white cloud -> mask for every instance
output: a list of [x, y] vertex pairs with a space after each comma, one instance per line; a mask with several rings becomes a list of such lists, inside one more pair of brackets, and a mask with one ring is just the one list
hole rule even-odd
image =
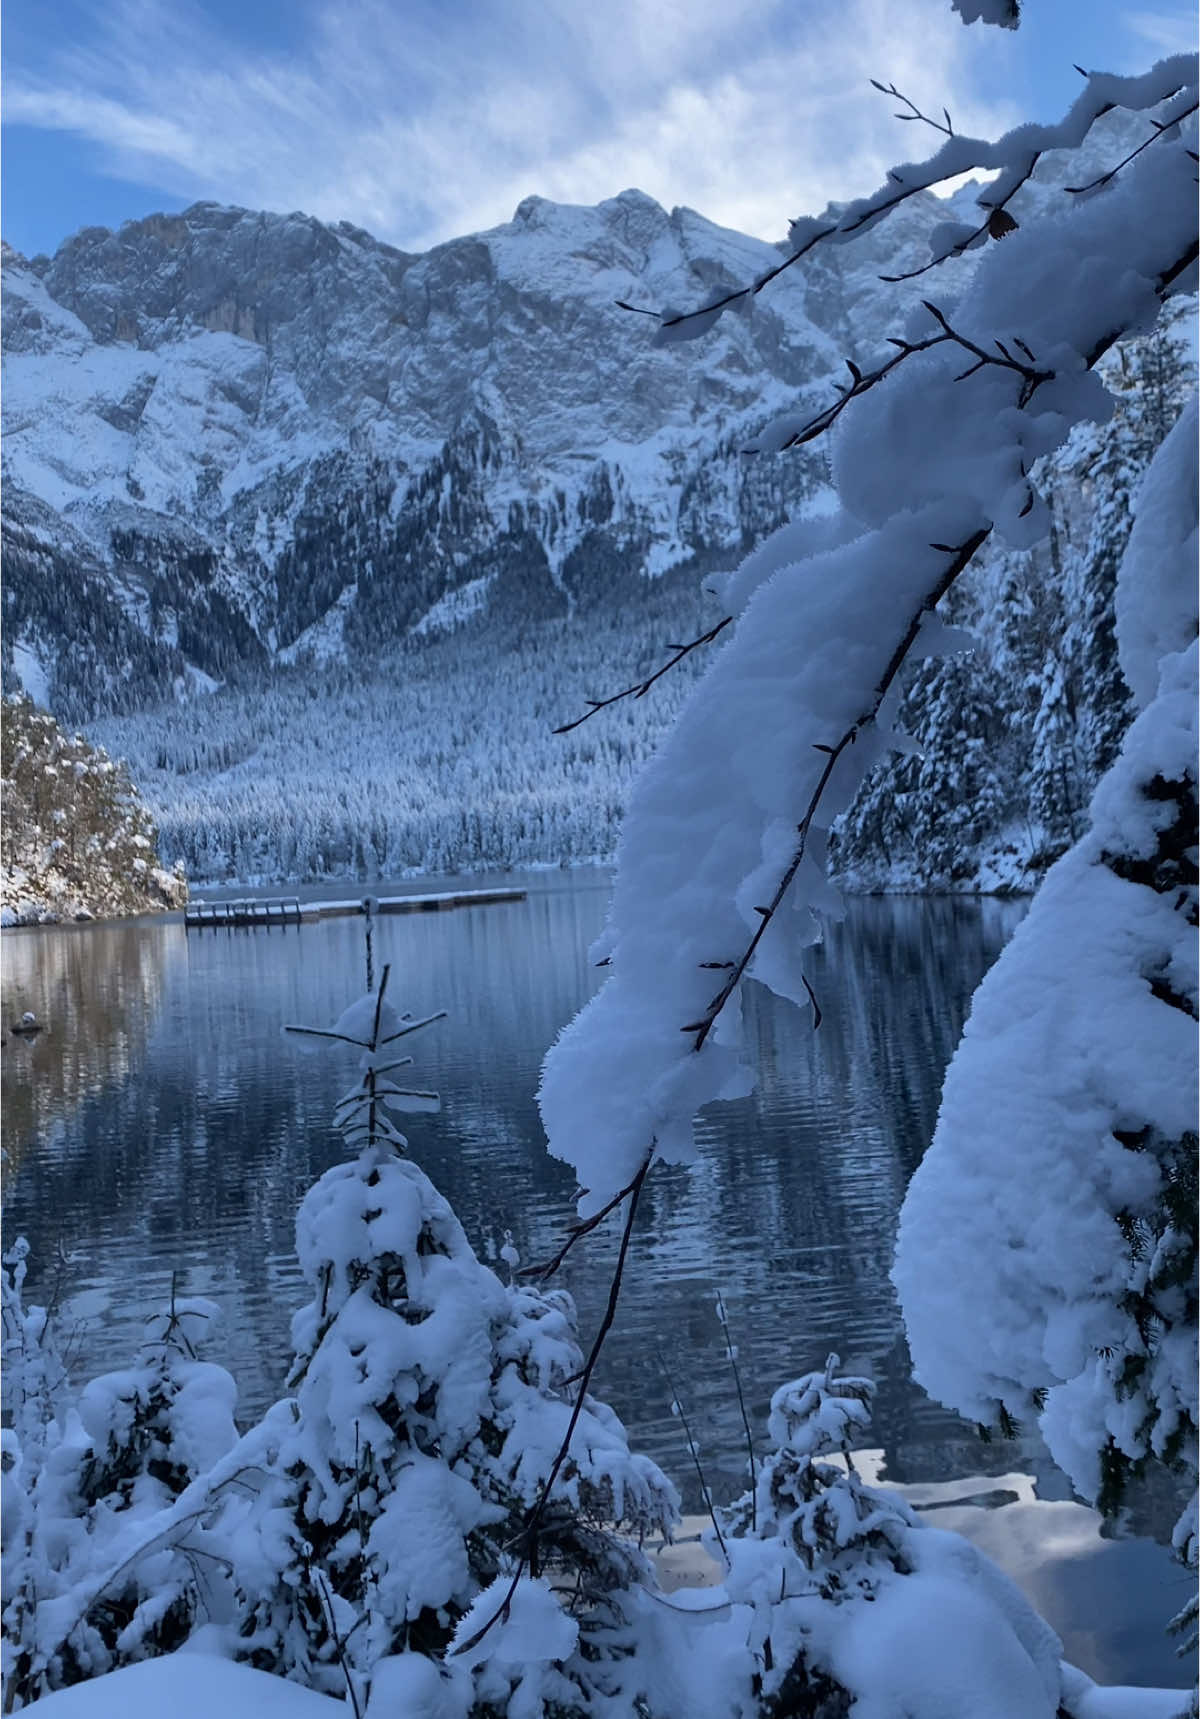
[[1195, 16], [1188, 14], [1147, 11], [1132, 11], [1123, 14], [1123, 22], [1132, 33], [1164, 54], [1195, 52], [1197, 45], [1197, 28]]
[[874, 188], [894, 159], [926, 153], [937, 141], [920, 126], [901, 126], [867, 78], [884, 76], [936, 112], [948, 101], [959, 128], [994, 135], [1018, 116], [981, 94], [981, 76], [998, 50], [977, 32], [964, 31], [942, 0], [808, 0], [653, 0], [477, 0], [433, 14], [418, 0], [329, 0], [293, 15], [294, 43], [271, 51], [231, 43], [189, 0], [114, 0], [93, 12], [89, 31], [35, 74], [9, 64], [8, 119], [76, 133], [98, 148], [103, 169], [172, 194], [346, 218], [410, 250], [498, 223], [531, 191], [563, 201], [593, 202], [635, 184], [668, 205], [685, 202], [718, 221], [769, 237], [781, 237], [789, 217]]

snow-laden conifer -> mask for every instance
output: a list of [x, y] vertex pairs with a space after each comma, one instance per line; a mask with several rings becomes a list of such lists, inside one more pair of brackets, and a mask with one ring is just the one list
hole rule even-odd
[[[451, 1207], [404, 1151], [406, 1142], [387, 1112], [432, 1108], [436, 1096], [399, 1086], [402, 1040], [427, 1023], [399, 1014], [387, 1000], [387, 968], [376, 991], [350, 1007], [329, 1030], [306, 1029], [316, 1040], [348, 1041], [359, 1049], [361, 1079], [338, 1104], [334, 1116], [353, 1157], [332, 1167], [305, 1196], [297, 1215], [297, 1252], [313, 1297], [293, 1320], [293, 1393], [248, 1530], [239, 1534], [237, 1653], [252, 1663], [361, 1704], [377, 1665], [404, 1663], [413, 1655], [442, 1659], [460, 1622], [485, 1591], [501, 1593], [522, 1549], [544, 1601], [562, 1621], [539, 1676], [562, 1712], [586, 1711], [596, 1662], [629, 1649], [619, 1592], [645, 1573], [637, 1548], [613, 1536], [621, 1525], [636, 1537], [669, 1528], [677, 1509], [673, 1490], [652, 1463], [631, 1454], [616, 1415], [594, 1399], [586, 1400], [552, 1495], [543, 1502], [542, 1490], [572, 1414], [571, 1382], [582, 1366], [569, 1298], [503, 1285], [476, 1257]], [[505, 1656], [502, 1630], [469, 1656], [480, 1713], [526, 1678]], [[464, 1689], [465, 1661], [445, 1673], [446, 1688]]]
[[821, 1369], [783, 1385], [770, 1400], [769, 1432], [773, 1447], [759, 1471], [755, 1491], [721, 1514], [723, 1535], [709, 1544], [724, 1566], [720, 1587], [655, 1602], [645, 1622], [650, 1710], [706, 1719], [844, 1719], [850, 1714], [935, 1719], [958, 1714], [987, 1719], [1056, 1719], [1064, 1688], [1060, 1642], [998, 1568], [959, 1536], [929, 1528], [895, 1491], [865, 1481], [854, 1453], [870, 1443], [872, 1380], [842, 1372], [836, 1355]]

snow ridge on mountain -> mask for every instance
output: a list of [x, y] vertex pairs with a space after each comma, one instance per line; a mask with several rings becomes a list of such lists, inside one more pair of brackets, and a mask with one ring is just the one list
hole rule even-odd
[[[400, 639], [426, 637], [484, 613], [524, 626], [600, 605], [611, 613], [637, 596], [644, 580], [672, 568], [728, 566], [784, 519], [820, 502], [826, 471], [820, 450], [748, 458], [745, 445], [777, 414], [824, 407], [847, 359], [865, 363], [924, 295], [949, 305], [974, 266], [975, 252], [905, 282], [886, 281], [929, 262], [932, 236], [948, 216], [977, 223], [976, 184], [945, 200], [920, 191], [845, 245], [819, 246], [693, 343], [656, 345], [654, 321], [621, 308], [694, 307], [756, 278], [788, 252], [629, 189], [591, 208], [526, 197], [508, 223], [414, 256], [347, 224], [198, 203], [181, 213], [80, 231], [51, 258], [4, 253], [5, 682], [19, 686], [23, 661], [67, 720], [131, 709], [305, 658], [367, 666]], [[1097, 126], [1083, 153], [1101, 169], [1124, 153], [1139, 119], [1117, 112]], [[1063, 193], [1053, 152], [1013, 205], [1019, 215]]]
[[[692, 560], [702, 567], [738, 551], [821, 490], [825, 470], [819, 455], [755, 462], [740, 451], [764, 419], [825, 383], [854, 345], [854, 327], [878, 327], [879, 272], [899, 255], [923, 260], [930, 228], [945, 210], [931, 195], [913, 199], [883, 237], [788, 271], [746, 315], [729, 317], [696, 346], [654, 346], [651, 325], [616, 305], [692, 304], [779, 261], [779, 250], [631, 190], [589, 209], [527, 197], [508, 224], [414, 257], [349, 226], [198, 203], [183, 213], [79, 232], [50, 259], [4, 254], [5, 508], [11, 535], [7, 640], [43, 663], [58, 708], [73, 717], [140, 704], [204, 675], [215, 681], [313, 651], [356, 659], [417, 628], [425, 632], [495, 604], [533, 619], [619, 596], [632, 579]], [[67, 621], [51, 625], [49, 589], [64, 580], [87, 597]]]

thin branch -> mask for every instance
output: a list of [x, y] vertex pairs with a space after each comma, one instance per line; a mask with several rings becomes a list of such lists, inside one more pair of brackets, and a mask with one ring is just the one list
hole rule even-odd
[[873, 87], [882, 93], [902, 102], [909, 111], [905, 113], [898, 113], [894, 117], [906, 121], [920, 121], [948, 138], [955, 135], [948, 111], [943, 107], [944, 123], [931, 118], [921, 111], [911, 99], [898, 90], [894, 83], [887, 85], [874, 79], [868, 79]]
[[705, 633], [683, 645], [670, 647], [675, 654], [647, 678], [603, 699], [587, 701], [589, 708], [578, 718], [551, 731], [556, 734], [566, 734], [581, 725], [600, 710], [629, 697], [642, 698], [654, 684], [694, 650], [713, 641], [725, 627], [731, 623], [733, 617], [727, 615]]
[[424, 1018], [405, 1024], [398, 1030], [386, 1036], [378, 1041], [378, 1045], [369, 1048], [375, 1049], [386, 1046], [405, 1036], [439, 1020], [447, 1017], [447, 1010], [439, 1010]]
[[328, 1585], [322, 1572], [310, 1566], [310, 1572], [314, 1578], [328, 1614], [329, 1629], [339, 1664], [346, 1683], [348, 1697], [356, 1719], [362, 1719], [362, 1711], [344, 1650], [346, 1640], [339, 1633]]
[[645, 1172], [644, 1164], [634, 1178], [593, 1215], [573, 1226], [568, 1233], [566, 1241], [553, 1259], [544, 1264], [522, 1268], [517, 1275], [523, 1277], [536, 1277], [541, 1281], [545, 1281], [555, 1274], [576, 1242], [592, 1231], [639, 1186]]
[[362, 1049], [370, 1048], [367, 1041], [356, 1038], [330, 1030], [320, 1029], [298, 1025], [285, 1025], [282, 1031], [294, 1034], [312, 1036], [334, 1040], [350, 1044]]
[[735, 1349], [729, 1332], [727, 1310], [719, 1287], [716, 1291], [716, 1303], [719, 1319], [724, 1335], [727, 1355], [733, 1375], [747, 1446], [749, 1478], [749, 1492], [751, 1503], [751, 1533], [757, 1533], [757, 1469], [753, 1438]]
[[1197, 112], [1200, 102], [1194, 102], [1164, 125], [1152, 119], [1150, 122], [1155, 128], [1147, 138], [1124, 158], [1094, 180], [1082, 186], [1067, 186], [1063, 188], [1070, 195], [1081, 195], [1107, 184], [1127, 165], [1151, 145], [1184, 119]]
[[661, 1346], [656, 1346], [656, 1354], [672, 1398], [672, 1413], [680, 1420], [691, 1459], [697, 1475], [702, 1497], [727, 1569], [731, 1566], [728, 1551], [700, 1460], [698, 1449], [688, 1421], [681, 1397], [676, 1387]]
[[454, 1650], [456, 1654], [474, 1648], [508, 1610], [519, 1583], [536, 1549], [537, 1532], [547, 1507], [551, 1492], [569, 1452], [570, 1444], [583, 1408], [592, 1375], [615, 1317], [640, 1194], [652, 1161], [654, 1142], [628, 1190], [629, 1206], [605, 1312], [582, 1373], [578, 1392], [565, 1434], [522, 1532], [518, 1565], [504, 1598], [495, 1612], [470, 1639]]

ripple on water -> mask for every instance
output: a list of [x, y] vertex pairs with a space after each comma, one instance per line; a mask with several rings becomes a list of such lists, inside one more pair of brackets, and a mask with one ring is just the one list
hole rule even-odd
[[[659, 1355], [665, 1353], [718, 1498], [731, 1498], [746, 1481], [744, 1434], [714, 1301], [721, 1289], [757, 1438], [775, 1386], [836, 1352], [877, 1379], [876, 1429], [890, 1476], [907, 1484], [1004, 1474], [1018, 1459], [1053, 1487], [1053, 1469], [1034, 1440], [989, 1447], [915, 1388], [888, 1275], [899, 1201], [934, 1126], [940, 1082], [975, 986], [1021, 916], [1019, 904], [970, 901], [856, 900], [811, 961], [823, 1024], [749, 986], [743, 1019], [762, 1075], [754, 1097], [708, 1110], [697, 1122], [698, 1165], [655, 1173], [641, 1200], [637, 1246], [597, 1382], [639, 1442], [699, 1502]], [[333, 1101], [354, 1077], [353, 1053], [303, 1056], [282, 1025], [330, 1022], [363, 986], [362, 921], [344, 917], [297, 930], [191, 934], [158, 920], [4, 933], [3, 1019], [31, 1007], [48, 1025], [36, 1040], [9, 1047], [4, 1063], [7, 1234], [30, 1236], [32, 1298], [54, 1293], [59, 1247], [71, 1256], [57, 1288], [78, 1379], [127, 1359], [146, 1314], [178, 1292], [209, 1295], [223, 1307], [224, 1331], [212, 1350], [238, 1378], [243, 1420], [258, 1415], [283, 1390], [291, 1316], [307, 1297], [292, 1245], [295, 1208], [306, 1189], [340, 1154], [328, 1121]], [[453, 1204], [480, 1255], [494, 1262], [507, 1229], [527, 1264], [551, 1256], [572, 1216], [571, 1172], [547, 1157], [533, 1096], [543, 1052], [600, 979], [585, 955], [604, 918], [605, 879], [590, 874], [533, 874], [527, 902], [378, 920], [375, 963], [391, 963], [392, 994], [417, 1013], [446, 1007], [450, 1017], [414, 1042], [420, 1078], [443, 1093], [442, 1115], [411, 1119], [412, 1152]], [[618, 1239], [611, 1228], [572, 1253], [561, 1276], [576, 1298], [585, 1337], [601, 1318]], [[1146, 1630], [1120, 1650], [1130, 1681], [1179, 1681], [1169, 1649]]]

